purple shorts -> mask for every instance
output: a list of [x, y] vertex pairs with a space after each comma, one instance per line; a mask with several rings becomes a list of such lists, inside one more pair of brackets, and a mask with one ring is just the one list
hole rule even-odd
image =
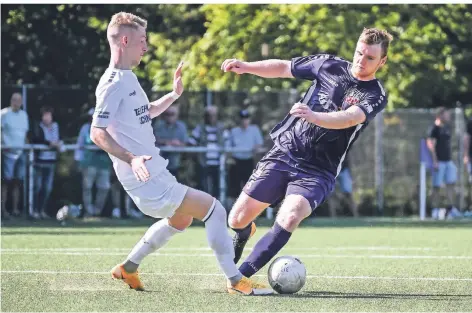
[[272, 204], [279, 202], [288, 195], [293, 194], [300, 195], [308, 199], [313, 211], [325, 201], [329, 194], [333, 192], [335, 185], [335, 176], [329, 173], [321, 171], [317, 172], [313, 170], [306, 171], [275, 146], [261, 159], [243, 189], [246, 194], [259, 201]]

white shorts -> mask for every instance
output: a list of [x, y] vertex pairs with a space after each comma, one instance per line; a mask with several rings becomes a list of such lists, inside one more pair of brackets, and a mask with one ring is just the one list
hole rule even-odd
[[177, 182], [176, 178], [166, 169], [165, 169], [156, 176], [152, 178], [145, 184], [137, 188], [127, 191], [127, 192], [136, 205], [144, 214], [157, 218], [165, 218], [173, 216], [178, 207], [180, 206], [187, 192], [188, 187]]

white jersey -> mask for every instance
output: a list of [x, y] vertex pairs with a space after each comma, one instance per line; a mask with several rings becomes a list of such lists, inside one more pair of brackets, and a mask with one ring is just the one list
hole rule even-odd
[[[167, 165], [168, 161], [163, 158], [159, 155], [159, 150], [155, 145], [155, 139], [151, 123], [151, 118], [149, 112], [149, 101], [136, 76], [131, 70], [124, 70], [108, 68], [102, 76], [96, 90], [96, 107], [93, 117], [92, 126], [99, 127], [105, 127], [114, 140], [125, 149], [137, 156], [146, 155], [152, 156], [152, 159], [144, 162], [150, 174], [150, 178], [157, 176]], [[129, 164], [109, 154], [112, 161], [117, 177], [122, 184], [125, 190], [131, 190], [146, 184], [137, 180]]]

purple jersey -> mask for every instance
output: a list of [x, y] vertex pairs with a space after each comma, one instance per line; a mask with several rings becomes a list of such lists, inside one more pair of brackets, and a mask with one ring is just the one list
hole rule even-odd
[[366, 115], [366, 122], [346, 129], [327, 129], [313, 124], [289, 114], [278, 124], [273, 128], [270, 134], [276, 146], [302, 167], [311, 172], [326, 171], [337, 176], [340, 171], [348, 149], [357, 138], [359, 134], [375, 116], [379, 112], [386, 106], [387, 96], [383, 87], [379, 80], [361, 81], [352, 76], [351, 71], [352, 63], [331, 55], [322, 54], [310, 56], [294, 58], [291, 65], [291, 71], [294, 77], [313, 81], [312, 85], [303, 98], [302, 102], [308, 105], [314, 112], [329, 112], [345, 110], [354, 105], [360, 107]]

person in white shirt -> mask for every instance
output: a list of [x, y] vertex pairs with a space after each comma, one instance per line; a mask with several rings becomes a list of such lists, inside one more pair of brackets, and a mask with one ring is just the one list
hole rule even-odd
[[[2, 217], [6, 219], [9, 218], [9, 214], [5, 206], [7, 197], [9, 193], [9, 188], [12, 193], [12, 204], [13, 208], [12, 212], [15, 217], [21, 215], [19, 208], [20, 191], [19, 187], [25, 176], [26, 168], [25, 155], [21, 149], [8, 149], [2, 149], [2, 182], [1, 193], [2, 199], [1, 203]], [[25, 144], [29, 127], [28, 115], [25, 111], [21, 109], [22, 103], [22, 96], [18, 93], [14, 93], [11, 97], [10, 107], [7, 107], [1, 110], [1, 141], [2, 147], [7, 146], [21, 146]]]
[[208, 241], [217, 258], [219, 264], [227, 279], [227, 289], [229, 293], [250, 295], [272, 293], [271, 290], [242, 276], [233, 261], [234, 255], [231, 238], [226, 227], [226, 211], [218, 200], [205, 193], [178, 183], [166, 168], [168, 161], [161, 157], [155, 144], [151, 120], [166, 110], [184, 91], [181, 74], [183, 63], [180, 63], [174, 74], [173, 91], [154, 102], [150, 102], [131, 69], [138, 65], [147, 50], [147, 42], [146, 33], [147, 21], [131, 13], [119, 12], [112, 17], [107, 30], [107, 38], [110, 44], [111, 56], [110, 65], [101, 78], [96, 90], [96, 107], [92, 123], [91, 138], [95, 144], [109, 153], [118, 179], [137, 206], [143, 213], [161, 220], [152, 225], [128, 256], [124, 263], [116, 265], [112, 270], [112, 278], [124, 280], [134, 290], [145, 290], [136, 270], [143, 258], [166, 244], [172, 236], [185, 230], [195, 218], [204, 221]]

